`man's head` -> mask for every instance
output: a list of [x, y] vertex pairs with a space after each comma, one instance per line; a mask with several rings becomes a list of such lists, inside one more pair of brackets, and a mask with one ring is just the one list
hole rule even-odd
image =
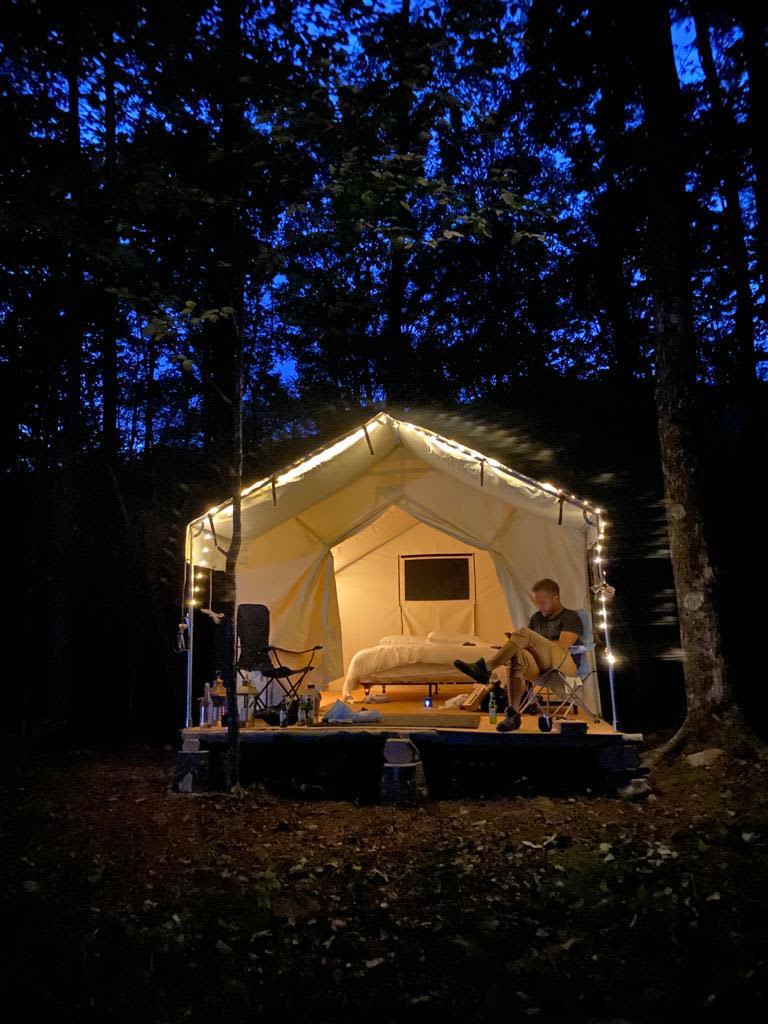
[[546, 616], [558, 611], [561, 606], [559, 585], [553, 580], [548, 578], [544, 578], [537, 581], [532, 587], [532, 596], [534, 603], [539, 611]]

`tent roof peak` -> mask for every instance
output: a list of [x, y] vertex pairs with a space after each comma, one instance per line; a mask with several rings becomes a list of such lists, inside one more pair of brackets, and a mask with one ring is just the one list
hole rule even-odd
[[[378, 423], [389, 423], [399, 434], [393, 447], [400, 445], [399, 428], [404, 426], [428, 438], [448, 450], [467, 458], [472, 458], [500, 473], [514, 478], [531, 487], [535, 488], [564, 503], [581, 508], [584, 513], [600, 517], [603, 510], [591, 502], [581, 498], [550, 482], [542, 482], [515, 470], [493, 457], [484, 454], [459, 441], [448, 438], [429, 428], [424, 427], [397, 415], [381, 410], [363, 422], [269, 475], [243, 488], [240, 496], [244, 498], [263, 488], [287, 481], [313, 467], [334, 458], [353, 444], [365, 440], [372, 454], [373, 450], [369, 430]], [[231, 497], [191, 521], [190, 526], [208, 517], [219, 513], [233, 503]]]

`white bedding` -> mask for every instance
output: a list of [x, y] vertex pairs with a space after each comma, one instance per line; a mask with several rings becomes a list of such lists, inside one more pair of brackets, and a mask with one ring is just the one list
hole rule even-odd
[[459, 643], [445, 643], [432, 641], [426, 636], [387, 636], [376, 646], [357, 651], [351, 660], [346, 675], [342, 692], [344, 698], [348, 697], [353, 689], [362, 681], [379, 672], [403, 666], [425, 663], [452, 666], [455, 659], [474, 661], [481, 657], [488, 658], [499, 648], [483, 641], [470, 646]]

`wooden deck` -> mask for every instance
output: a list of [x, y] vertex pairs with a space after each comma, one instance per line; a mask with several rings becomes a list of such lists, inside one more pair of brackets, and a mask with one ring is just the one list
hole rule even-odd
[[[624, 742], [624, 737], [605, 720], [595, 722], [581, 714], [568, 714], [568, 722], [587, 721], [587, 734], [579, 736], [566, 736], [554, 731], [546, 734], [538, 729], [538, 716], [523, 714], [520, 729], [510, 732], [499, 732], [486, 713], [472, 713], [442, 707], [445, 697], [441, 694], [431, 709], [423, 706], [425, 694], [420, 687], [390, 685], [388, 689], [389, 701], [384, 703], [367, 700], [362, 688], [354, 692], [351, 707], [354, 711], [378, 709], [383, 719], [377, 723], [334, 725], [322, 723], [308, 727], [295, 725], [286, 727], [272, 726], [259, 719], [240, 729], [241, 742], [268, 743], [274, 734], [304, 739], [308, 741], [344, 734], [392, 734], [403, 735], [437, 733], [443, 736], [446, 743], [487, 745], [536, 742], [579, 745], [612, 742]], [[197, 738], [206, 745], [226, 741], [226, 728], [193, 726], [182, 731], [183, 738]], [[321, 715], [338, 699], [339, 694], [326, 691], [321, 696]], [[446, 714], [450, 715], [451, 725], [443, 724]], [[468, 724], [473, 718], [479, 723], [474, 727]], [[409, 725], [402, 724], [404, 718], [409, 719]], [[461, 723], [466, 717], [467, 725]]]
[[[393, 737], [407, 737], [418, 747], [432, 789], [439, 790], [452, 765], [460, 763], [498, 763], [538, 779], [555, 772], [560, 778], [574, 777], [584, 770], [626, 781], [640, 766], [634, 738], [626, 737], [604, 721], [587, 721], [587, 733], [576, 735], [540, 731], [536, 715], [523, 715], [520, 729], [510, 732], [499, 732], [485, 714], [450, 709], [452, 725], [444, 726], [443, 693], [431, 709], [422, 705], [427, 690], [412, 686], [388, 686], [388, 703], [368, 702], [362, 689], [353, 694], [352, 710], [379, 709], [381, 722], [361, 724], [274, 727], [259, 719], [240, 730], [241, 753], [256, 779], [273, 774], [305, 774], [323, 777], [336, 766], [345, 783], [367, 778], [364, 788], [373, 793], [381, 772], [384, 740]], [[181, 730], [182, 740], [197, 740], [198, 744], [184, 744], [188, 748], [197, 746], [210, 765], [211, 777], [219, 776], [228, 741], [226, 728], [197, 726]], [[179, 772], [183, 772], [199, 755], [180, 752]], [[327, 691], [322, 694], [322, 709], [326, 709], [340, 695]], [[474, 716], [477, 727], [461, 727], [464, 714], [468, 725]], [[568, 721], [585, 721], [583, 715], [568, 715]]]

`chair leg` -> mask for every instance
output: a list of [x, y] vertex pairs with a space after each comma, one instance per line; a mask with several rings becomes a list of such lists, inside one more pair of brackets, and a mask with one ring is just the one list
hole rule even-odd
[[574, 694], [572, 700], [572, 705], [582, 711], [587, 718], [591, 718], [594, 723], [602, 721], [601, 715], [599, 715], [586, 705], [579, 695]]

